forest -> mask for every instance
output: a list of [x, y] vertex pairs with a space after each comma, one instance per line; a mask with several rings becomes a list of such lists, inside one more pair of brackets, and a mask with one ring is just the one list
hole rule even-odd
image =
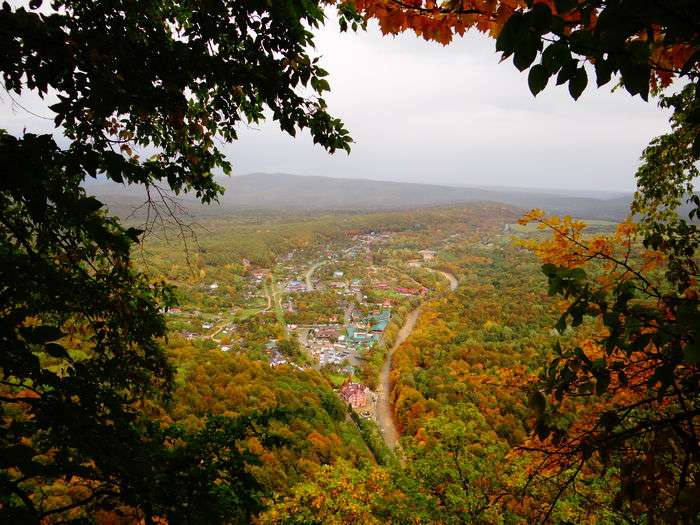
[[[692, 524], [700, 522], [700, 325], [698, 285], [700, 120], [700, 13], [694, 1], [562, 0], [435, 0], [127, 1], [29, 0], [0, 5], [0, 82], [12, 111], [0, 117], [0, 523], [33, 525], [232, 524]], [[328, 104], [332, 78], [315, 50], [321, 28], [332, 23], [351, 38], [375, 28], [383, 36], [414, 36], [446, 47], [472, 30], [490, 39], [501, 59], [525, 74], [532, 97], [561, 85], [574, 105], [590, 85], [658, 104], [669, 122], [663, 134], [650, 138], [635, 168], [636, 191], [632, 198], [594, 199], [516, 191], [484, 190], [363, 180], [349, 193], [347, 179], [313, 178], [331, 204], [300, 206], [314, 197], [297, 176], [268, 177], [268, 195], [254, 196], [261, 177], [223, 179], [236, 163], [226, 146], [266, 121], [332, 155], [361, 147]], [[575, 160], [554, 168], [554, 154], [537, 164], [565, 179]], [[248, 196], [221, 201], [239, 180], [248, 185]], [[604, 156], [576, 134], [578, 156]], [[371, 192], [366, 206], [343, 205], [336, 200]], [[97, 189], [114, 187], [122, 193], [101, 195]], [[549, 211], [517, 204], [538, 201]]]

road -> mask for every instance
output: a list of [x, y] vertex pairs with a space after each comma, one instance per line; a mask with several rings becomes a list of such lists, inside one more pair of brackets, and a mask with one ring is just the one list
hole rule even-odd
[[270, 276], [270, 289], [272, 304], [278, 323], [283, 327], [285, 336], [289, 334], [284, 316], [284, 311], [282, 305], [283, 292], [280, 286], [275, 280], [273, 276]]
[[352, 314], [354, 309], [354, 303], [350, 302], [346, 308], [345, 307], [344, 314], [343, 323], [346, 329], [348, 327], [351, 322], [352, 318]]
[[397, 446], [399, 435], [394, 422], [393, 413], [389, 399], [391, 390], [390, 377], [392, 358], [395, 351], [410, 335], [414, 328], [420, 312], [420, 308], [417, 308], [409, 313], [403, 325], [399, 331], [396, 340], [388, 352], [383, 366], [380, 372], [379, 383], [377, 391], [377, 423], [383, 435], [385, 442], [389, 448], [393, 450]]
[[225, 321], [216, 327], [215, 328], [214, 332], [207, 336], [203, 336], [203, 338], [211, 339], [217, 342], [219, 341], [215, 339], [215, 336], [219, 334], [225, 327], [231, 323], [230, 319], [229, 321]]
[[272, 294], [269, 287], [267, 283], [266, 282], [263, 286], [264, 295], [265, 295], [267, 301], [267, 305], [264, 310], [260, 311], [262, 312], [266, 312], [270, 310], [271, 309], [273, 300], [272, 299]]
[[430, 272], [438, 273], [444, 276], [449, 282], [450, 291], [454, 291], [458, 285], [458, 281], [456, 277], [451, 273], [440, 270], [435, 270], [431, 268], [424, 268]]
[[316, 269], [322, 265], [327, 263], [328, 261], [323, 260], [318, 262], [317, 262], [312, 265], [307, 272], [305, 276], [305, 282], [307, 291], [313, 291], [313, 285], [311, 280], [314, 273]]
[[450, 290], [453, 291], [457, 288], [458, 284], [458, 281], [456, 277], [452, 274], [448, 272], [438, 270], [438, 273], [442, 274], [443, 276], [447, 278], [450, 284]]
[[[420, 313], [420, 306], [409, 314], [400, 330], [394, 343], [388, 352], [379, 377], [379, 384], [377, 390], [377, 404], [376, 411], [377, 423], [381, 431], [387, 446], [393, 451], [398, 444], [399, 434], [394, 421], [393, 412], [389, 398], [391, 390], [391, 386], [390, 375], [393, 355], [395, 351], [410, 335], [414, 328]], [[454, 275], [448, 272], [437, 271], [447, 278], [450, 284], [450, 290], [453, 291], [458, 287], [458, 280]]]

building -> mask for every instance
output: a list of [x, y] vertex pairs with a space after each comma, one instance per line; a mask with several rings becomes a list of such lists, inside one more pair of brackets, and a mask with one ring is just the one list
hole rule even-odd
[[333, 278], [341, 278], [344, 276], [344, 272], [342, 271], [334, 271], [333, 276]]
[[429, 291], [427, 288], [423, 287], [417, 289], [414, 288], [396, 287], [395, 292], [401, 295], [408, 296], [412, 296], [425, 295]]
[[302, 292], [306, 290], [306, 288], [305, 284], [300, 281], [296, 280], [292, 280], [287, 284], [286, 289], [291, 292]]
[[370, 344], [376, 342], [380, 338], [378, 334], [374, 333], [370, 333], [364, 330], [360, 330], [356, 327], [352, 325], [347, 327], [347, 339], [353, 343], [360, 344]]
[[366, 321], [365, 314], [360, 310], [353, 310], [351, 314], [351, 320], [354, 322], [364, 322]]
[[269, 269], [260, 268], [252, 271], [251, 274], [256, 281], [260, 282], [270, 273]]
[[388, 322], [388, 320], [380, 320], [374, 323], [373, 323], [370, 330], [374, 333], [383, 333], [387, 326]]
[[391, 315], [391, 311], [387, 309], [384, 309], [380, 312], [374, 312], [370, 317], [370, 331], [375, 334], [379, 334], [383, 333], [387, 326]]
[[379, 312], [373, 312], [372, 317], [373, 318], [379, 320], [389, 320], [391, 316], [391, 310], [387, 309], [384, 309]]
[[316, 330], [314, 334], [316, 338], [321, 339], [337, 340], [340, 335], [339, 330], [335, 328], [321, 328]]
[[282, 354], [275, 350], [271, 354], [268, 361], [270, 367], [274, 367], [286, 364], [289, 362]]
[[341, 386], [340, 393], [341, 398], [355, 410], [361, 409], [366, 407], [369, 405], [371, 398], [371, 391], [367, 386], [357, 383], [348, 381]]

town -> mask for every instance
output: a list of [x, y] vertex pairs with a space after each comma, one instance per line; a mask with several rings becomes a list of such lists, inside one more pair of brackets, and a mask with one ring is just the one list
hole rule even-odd
[[363, 418], [376, 419], [377, 392], [364, 382], [367, 378], [362, 368], [375, 351], [384, 354], [392, 341], [386, 336], [397, 309], [405, 311], [427, 296], [432, 289], [444, 288], [446, 284], [431, 266], [437, 262], [437, 250], [424, 248], [407, 251], [403, 246], [405, 240], [395, 231], [370, 231], [352, 235], [314, 250], [298, 249], [282, 254], [271, 267], [259, 267], [244, 258], [241, 262], [242, 275], [235, 290], [238, 304], [205, 312], [201, 305], [217, 303], [232, 292], [232, 287], [221, 280], [200, 282], [195, 291], [206, 300], [197, 300], [197, 309], [179, 307], [168, 310], [170, 324], [185, 338], [206, 348], [229, 352], [258, 352], [272, 367], [286, 366], [304, 370], [312, 368], [324, 372], [343, 401]]

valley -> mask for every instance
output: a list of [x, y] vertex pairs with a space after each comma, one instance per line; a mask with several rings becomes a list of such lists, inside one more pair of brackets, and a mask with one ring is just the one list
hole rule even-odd
[[700, 258], [700, 11], [696, 1], [334, 0], [101, 2], [10, 0], [0, 8], [0, 167], [0, 524], [25, 525], [680, 525], [700, 523]]
[[[399, 441], [389, 398], [391, 361], [393, 353], [410, 335], [420, 313], [420, 304], [436, 294], [457, 289], [458, 279], [449, 271], [442, 269], [441, 250], [474, 238], [475, 233], [455, 225], [425, 246], [414, 239], [410, 232], [399, 230], [382, 231], [379, 223], [376, 228], [358, 232], [352, 229], [328, 244], [298, 248], [276, 255], [269, 267], [259, 267], [246, 256], [240, 259], [240, 274], [236, 274], [231, 262], [224, 265], [229, 271], [211, 276], [204, 263], [199, 275], [176, 285], [203, 293], [202, 300], [173, 308], [166, 312], [172, 328], [193, 345], [210, 351], [245, 352], [250, 349], [251, 335], [245, 326], [259, 322], [268, 326], [268, 338], [253, 341], [262, 345], [262, 352], [269, 366], [321, 371], [335, 388], [340, 399], [361, 416], [377, 425], [387, 446], [392, 450]], [[377, 377], [368, 376], [367, 360], [385, 358]], [[394, 311], [410, 309], [401, 326], [392, 317]], [[492, 231], [478, 237], [484, 241], [491, 238]], [[236, 298], [224, 306], [219, 300], [232, 297]], [[208, 302], [217, 303], [219, 308], [206, 308]], [[397, 333], [393, 336], [386, 334], [387, 328]], [[231, 293], [237, 287], [242, 293]]]
[[[534, 417], [528, 405], [529, 389], [543, 363], [549, 360], [557, 334], [552, 328], [558, 316], [556, 305], [547, 295], [538, 262], [516, 242], [541, 235], [538, 231], [514, 226], [521, 212], [502, 205], [483, 203], [468, 206], [354, 214], [293, 214], [271, 218], [263, 214], [205, 220], [206, 234], [188, 260], [177, 245], [152, 236], [143, 247], [150, 275], [175, 285], [178, 304], [165, 312], [170, 332], [165, 347], [177, 370], [173, 401], [158, 408], [162, 418], [195, 431], [213, 417], [245, 417], [282, 411], [259, 430], [282, 441], [266, 445], [254, 434], [238, 443], [261, 461], [250, 468], [270, 499], [267, 511], [258, 517], [259, 523], [285, 523], [298, 506], [317, 508], [305, 497], [326, 492], [325, 481], [350, 476], [357, 491], [368, 489], [363, 480], [390, 475], [394, 493], [426, 522], [447, 521], [467, 508], [477, 516], [519, 516], [533, 512], [533, 508], [505, 509], [499, 504], [484, 505], [481, 499], [501, 490], [512, 494], [530, 466], [515, 453], [532, 432]], [[467, 471], [475, 489], [465, 490], [456, 468]], [[327, 511], [336, 517], [346, 511], [326, 499]], [[452, 447], [460, 453], [458, 466], [452, 462]], [[580, 335], [568, 331], [561, 340], [565, 342]], [[584, 325], [577, 333], [583, 335], [592, 329]], [[612, 227], [601, 222], [596, 228]]]

